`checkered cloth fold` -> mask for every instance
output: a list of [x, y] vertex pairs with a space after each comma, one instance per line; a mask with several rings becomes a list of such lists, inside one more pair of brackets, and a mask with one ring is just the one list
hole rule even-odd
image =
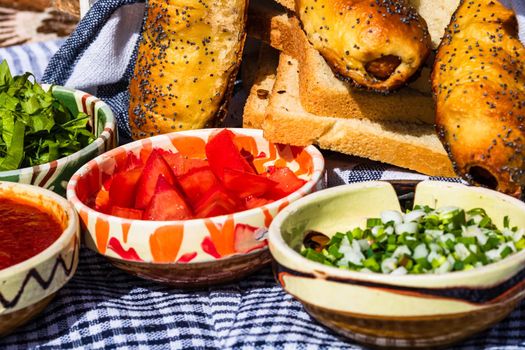
[[[40, 348], [45, 349], [98, 349], [102, 348], [147, 349], [363, 349], [360, 346], [340, 337], [318, 324], [305, 312], [300, 303], [284, 292], [275, 282], [268, 266], [239, 282], [195, 291], [184, 291], [133, 277], [112, 267], [105, 259], [86, 249], [82, 249], [77, 273], [39, 317], [9, 336], [0, 340], [0, 349]], [[130, 18], [143, 9], [143, 5], [132, 0], [99, 0], [80, 24], [77, 30], [66, 42], [51, 60], [44, 77], [44, 81], [67, 85], [68, 81], [79, 81], [74, 72], [85, 55], [92, 55], [90, 48], [104, 30], [105, 24], [115, 19], [114, 15], [119, 8]], [[368, 180], [424, 179], [428, 177], [389, 166], [360, 159], [329, 153], [327, 157], [327, 186]], [[525, 304], [522, 303], [510, 316], [490, 329], [453, 348], [455, 349], [525, 349]], [[128, 65], [119, 70], [105, 85], [87, 75], [83, 87], [93, 92], [110, 104], [120, 121], [119, 125], [126, 134], [127, 84], [130, 70]], [[38, 76], [56, 47], [56, 43], [26, 45], [9, 49], [0, 49], [0, 59], [7, 59], [16, 74], [31, 70]], [[119, 45], [129, 51], [134, 51], [134, 45]], [[128, 35], [131, 41], [137, 35]]]

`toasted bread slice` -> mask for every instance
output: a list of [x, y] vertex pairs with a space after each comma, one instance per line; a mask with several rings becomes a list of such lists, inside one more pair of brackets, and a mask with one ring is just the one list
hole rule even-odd
[[435, 133], [433, 126], [424, 124], [361, 120], [353, 118], [338, 118], [312, 114], [305, 109], [301, 103], [300, 94], [299, 64], [297, 60], [285, 54], [281, 54], [275, 82], [267, 109], [263, 124], [263, 129], [267, 138], [273, 142], [290, 144], [300, 146], [315, 144], [321, 148], [367, 158], [414, 170], [424, 174], [435, 176], [455, 176], [451, 163], [443, 147]]
[[416, 8], [419, 13], [425, 20], [427, 24], [429, 32], [431, 36], [434, 48], [437, 49], [445, 33], [445, 29], [451, 20], [451, 17], [458, 7], [460, 0], [410, 0], [411, 5]]
[[251, 87], [249, 95], [244, 106], [243, 121], [243, 127], [261, 129], [264, 118], [276, 77], [276, 72], [279, 59], [279, 51], [263, 43], [262, 42], [259, 52], [259, 56], [257, 60], [257, 71], [255, 74], [254, 82]]
[[249, 18], [258, 18], [256, 26], [248, 26], [248, 33], [261, 39], [299, 61], [300, 79], [300, 98], [304, 107], [308, 112], [318, 115], [327, 115], [343, 118], [398, 121], [434, 124], [434, 110], [429, 81], [429, 70], [425, 69], [418, 80], [401, 90], [386, 96], [352, 87], [350, 84], [337, 79], [325, 60], [310, 44], [300, 26], [299, 20], [292, 14], [276, 10], [264, 11], [265, 5], [259, 4], [250, 8]]

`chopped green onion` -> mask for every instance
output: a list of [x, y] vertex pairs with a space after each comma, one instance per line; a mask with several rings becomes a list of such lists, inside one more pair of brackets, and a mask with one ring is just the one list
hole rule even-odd
[[373, 228], [375, 226], [382, 225], [382, 220], [379, 218], [368, 218], [366, 227], [369, 228]]
[[510, 227], [510, 218], [504, 217], [502, 230], [496, 227], [483, 208], [475, 208], [468, 211], [455, 207], [445, 207], [435, 210], [427, 206], [418, 206], [405, 214], [391, 210], [382, 212], [379, 218], [368, 218], [365, 229], [357, 227], [344, 233], [338, 232], [332, 236], [327, 246], [320, 252], [305, 247], [300, 253], [309, 259], [329, 266], [372, 273], [387, 273], [397, 275], [431, 273], [442, 273], [468, 270], [498, 261], [518, 251], [525, 249], [525, 228]]

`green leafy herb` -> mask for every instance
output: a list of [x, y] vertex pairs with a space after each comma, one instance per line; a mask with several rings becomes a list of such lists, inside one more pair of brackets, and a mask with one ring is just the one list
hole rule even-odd
[[89, 117], [82, 112], [75, 116], [59, 101], [52, 95], [51, 91], [44, 91], [40, 85], [33, 81], [34, 77], [29, 73], [18, 76], [12, 76], [5, 59], [0, 65], [0, 171], [13, 170], [24, 167], [42, 164], [73, 154], [94, 141], [95, 137], [87, 128]]

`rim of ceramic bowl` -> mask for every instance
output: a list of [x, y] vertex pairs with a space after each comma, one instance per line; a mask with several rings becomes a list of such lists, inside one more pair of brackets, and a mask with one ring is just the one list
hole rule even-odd
[[[419, 282], [427, 282], [431, 281], [436, 283], [451, 282], [458, 282], [458, 286], [461, 282], [480, 274], [499, 270], [525, 262], [525, 249], [509, 256], [499, 261], [466, 271], [457, 271], [440, 274], [394, 275], [378, 273], [368, 273], [341, 269], [314, 262], [304, 257], [298, 252], [292, 249], [283, 239], [281, 229], [283, 222], [291, 215], [307, 204], [320, 200], [333, 198], [339, 195], [349, 194], [355, 190], [370, 187], [384, 186], [387, 181], [368, 181], [333, 187], [310, 194], [294, 202], [277, 214], [270, 226], [268, 239], [271, 251], [273, 246], [289, 259], [295, 262], [299, 262], [309, 272], [321, 272], [327, 275], [343, 279], [390, 284], [415, 285]], [[513, 197], [486, 188], [467, 186], [462, 184], [442, 181], [425, 180], [425, 181], [458, 188], [467, 188], [472, 191], [489, 194], [501, 198], [525, 209], [525, 203]]]
[[42, 251], [26, 260], [1, 270], [0, 271], [0, 280], [8, 278], [11, 275], [24, 271], [33, 267], [38, 264], [51, 258], [62, 249], [69, 244], [70, 240], [77, 232], [79, 228], [79, 219], [71, 203], [61, 196], [51, 191], [44, 188], [32, 185], [16, 183], [4, 181], [0, 181], [0, 196], [3, 192], [11, 190], [16, 193], [20, 192], [24, 193], [20, 198], [28, 197], [32, 194], [42, 196], [49, 200], [58, 204], [67, 216], [67, 225], [58, 238], [48, 247]]
[[[108, 161], [113, 155], [118, 153], [124, 146], [130, 149], [139, 148], [143, 140], [138, 140], [113, 149], [98, 156], [78, 169], [72, 177], [67, 186], [67, 197], [78, 211], [83, 211], [97, 215], [108, 220], [118, 220], [123, 223], [134, 222], [139, 222], [143, 225], [154, 226], [169, 224], [185, 223], [190, 224], [199, 222], [205, 219], [218, 219], [225, 218], [229, 215], [233, 215], [240, 218], [252, 215], [260, 211], [260, 207], [250, 209], [230, 214], [205, 218], [199, 218], [184, 220], [156, 221], [122, 218], [97, 211], [84, 203], [79, 199], [76, 193], [76, 186], [79, 178], [86, 175], [91, 169], [92, 162], [98, 162], [102, 163]], [[321, 153], [315, 146], [311, 145], [303, 149], [312, 156], [313, 170], [311, 177], [303, 186], [289, 195], [269, 204], [265, 205], [269, 210], [277, 209], [286, 201], [291, 203], [302, 197], [315, 186], [320, 181], [323, 174], [325, 165], [324, 158]], [[225, 129], [223, 128], [211, 128], [207, 129], [200, 129], [180, 131], [156, 136], [148, 138], [154, 146], [157, 140], [162, 140], [171, 135], [182, 135], [193, 136], [203, 134], [210, 134], [215, 131]], [[258, 129], [240, 128], [227, 128], [227, 129], [240, 134], [261, 138], [268, 142], [263, 136], [263, 131]]]
[[[116, 134], [116, 130], [115, 119], [112, 111], [106, 103], [92, 95], [83, 91], [69, 88], [57, 85], [42, 84], [42, 89], [47, 90], [50, 88], [73, 94], [78, 102], [79, 98], [84, 99], [95, 98], [94, 102], [99, 105], [96, 110], [102, 109], [107, 118], [102, 133], [91, 143], [85, 147], [70, 155], [55, 160], [57, 168], [64, 165], [79, 158], [82, 154], [94, 151], [100, 148], [107, 140], [111, 139], [112, 134]], [[33, 173], [35, 169], [39, 169], [43, 167], [49, 167], [52, 162], [48, 162], [37, 165], [13, 170], [4, 171], [0, 171], [0, 175], [3, 177], [15, 176]]]

